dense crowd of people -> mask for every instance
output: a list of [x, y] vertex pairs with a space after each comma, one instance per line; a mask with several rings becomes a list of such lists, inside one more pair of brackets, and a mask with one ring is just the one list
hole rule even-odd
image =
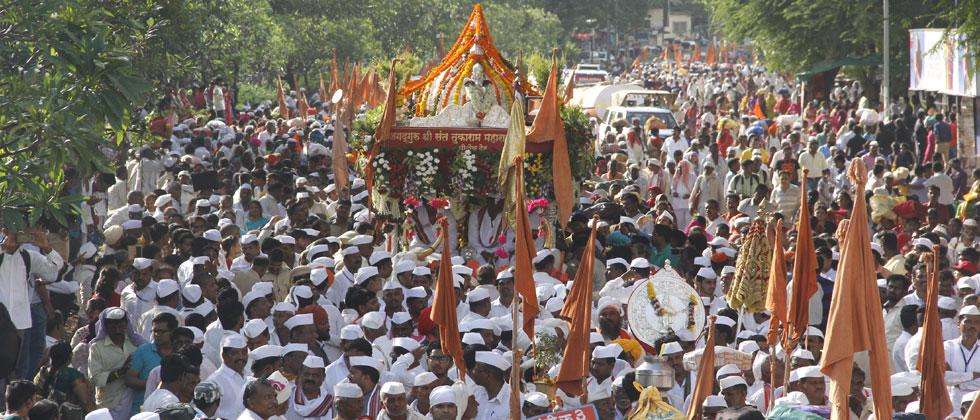
[[[947, 418], [962, 419], [980, 389], [980, 357], [974, 358], [980, 324], [977, 221], [980, 172], [969, 173], [957, 153], [956, 113], [927, 97], [876, 108], [857, 83], [844, 83], [828, 96], [801, 104], [795, 86], [749, 65], [718, 66], [687, 72], [651, 63], [623, 77], [675, 92], [678, 126], [664, 138], [650, 121], [622, 121], [617, 132], [595, 136], [596, 174], [581, 183], [576, 212], [551, 242], [535, 231], [534, 282], [539, 313], [532, 338], [514, 324], [515, 281], [511, 258], [516, 243], [500, 197], [485, 197], [459, 215], [420, 201], [410, 223], [372, 210], [361, 168], [351, 167], [349, 186], [336, 184], [331, 159], [336, 117], [330, 102], [301, 90], [284, 98], [293, 113], [309, 104], [307, 116], [280, 119], [272, 102], [239, 105], [221, 80], [162, 101], [148, 118], [157, 142], [104, 150], [117, 169], [106, 175], [65, 170], [65, 193], [87, 197], [69, 227], [47, 219], [39, 229], [20, 231], [4, 227], [0, 260], [0, 302], [6, 308], [4, 324], [20, 338], [20, 348], [4, 354], [11, 366], [4, 396], [8, 419], [358, 419], [507, 419], [513, 389], [519, 390], [519, 409], [525, 418], [592, 403], [602, 420], [629, 418], [643, 409], [639, 370], [651, 370], [651, 356], [661, 357], [675, 380], [655, 396], [678, 414], [689, 410], [696, 378], [684, 355], [704, 350], [703, 332], [682, 330], [649, 343], [635, 338], [625, 317], [625, 300], [640, 282], [669, 264], [694, 288], [707, 314], [715, 316], [716, 343], [751, 359], [751, 367], [728, 364], [716, 368], [713, 393], [700, 408], [704, 419], [752, 419], [790, 409], [829, 419], [827, 387], [819, 366], [840, 251], [836, 230], [860, 199], [867, 201], [882, 313], [891, 360], [892, 399], [897, 415], [916, 417], [920, 384], [916, 366], [930, 270], [926, 256], [939, 245], [938, 279], [948, 386], [954, 408]], [[805, 345], [789, 353], [767, 339], [770, 315], [733, 310], [727, 301], [744, 237], [754, 219], [782, 220], [780, 256], [795, 253], [798, 220], [809, 218], [818, 265], [817, 292], [811, 297]], [[561, 352], [571, 325], [561, 314], [578, 266], [595, 267], [590, 367], [583, 396], [547, 389], [561, 367], [537, 364], [531, 342], [552, 342]], [[442, 258], [451, 259], [460, 337], [440, 337], [431, 313]], [[874, 394], [863, 382], [865, 365], [857, 361], [851, 392], [851, 417], [869, 418]], [[858, 160], [869, 172], [859, 197], [847, 171]], [[441, 255], [437, 217], [447, 215], [451, 255]], [[443, 346], [448, 339], [462, 343], [465, 376]], [[594, 225], [598, 248], [592, 265], [582, 263]]]

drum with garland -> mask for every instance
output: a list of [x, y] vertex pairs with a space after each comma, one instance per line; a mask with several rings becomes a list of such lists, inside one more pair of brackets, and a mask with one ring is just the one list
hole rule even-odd
[[677, 335], [682, 329], [698, 335], [705, 326], [705, 310], [697, 293], [670, 265], [669, 260], [663, 268], [644, 280], [637, 283], [628, 300], [626, 313], [628, 328], [635, 338], [652, 348], [659, 339], [668, 335]]

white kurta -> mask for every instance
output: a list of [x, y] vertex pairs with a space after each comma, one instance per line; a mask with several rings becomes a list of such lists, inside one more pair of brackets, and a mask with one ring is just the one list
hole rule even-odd
[[207, 380], [215, 383], [218, 387], [222, 396], [219, 407], [216, 413], [217, 417], [228, 419], [235, 418], [241, 418], [239, 415], [245, 409], [242, 398], [246, 380], [242, 375], [223, 364], [219, 369], [212, 374]]

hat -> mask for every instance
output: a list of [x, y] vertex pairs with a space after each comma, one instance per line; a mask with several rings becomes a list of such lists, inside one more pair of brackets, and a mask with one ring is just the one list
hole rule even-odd
[[296, 313], [296, 307], [292, 303], [286, 302], [277, 302], [271, 307], [271, 312], [283, 312]]
[[287, 329], [291, 330], [297, 327], [308, 325], [314, 325], [314, 318], [312, 312], [307, 314], [300, 314], [294, 315], [285, 321], [283, 324]]
[[706, 267], [710, 267], [711, 265], [711, 261], [709, 257], [701, 256], [694, 258], [693, 263], [695, 266]]
[[260, 360], [268, 358], [275, 358], [282, 357], [283, 353], [283, 348], [279, 346], [275, 345], [268, 345], [268, 344], [259, 347], [249, 352], [249, 356], [254, 360]]
[[475, 356], [477, 363], [481, 363], [493, 366], [504, 371], [511, 367], [511, 363], [498, 353], [490, 351], [478, 351]]
[[336, 398], [351, 399], [358, 399], [363, 398], [363, 392], [359, 386], [355, 384], [348, 382], [340, 382], [334, 386], [333, 393]]
[[601, 313], [605, 308], [610, 307], [614, 307], [621, 315], [623, 312], [622, 306], [619, 301], [614, 298], [606, 296], [599, 299], [598, 304], [596, 308], [597, 313]]
[[927, 239], [929, 238], [924, 238], [920, 237], [913, 240], [913, 245], [917, 247], [925, 247], [931, 250], [934, 244], [931, 240]]
[[629, 263], [630, 268], [645, 269], [650, 267], [650, 265], [649, 261], [645, 258], [640, 257], [642, 258], [635, 258]]
[[265, 294], [260, 291], [256, 290], [252, 290], [245, 294], [242, 299], [242, 305], [246, 308], [256, 299], [260, 298], [264, 298]]
[[468, 345], [486, 345], [486, 341], [483, 338], [481, 334], [472, 332], [467, 332], [463, 334], [462, 343]]
[[980, 309], [975, 305], [969, 305], [965, 306], [959, 310], [958, 316], [980, 316]]
[[408, 259], [402, 259], [395, 264], [393, 268], [393, 272], [397, 275], [406, 272], [410, 272], [416, 267], [416, 263]]
[[369, 264], [373, 266], [376, 265], [386, 259], [391, 259], [391, 254], [386, 251], [374, 251], [369, 258]]
[[405, 394], [405, 388], [401, 382], [392, 381], [384, 383], [381, 388], [381, 395], [400, 395]]
[[708, 395], [705, 399], [701, 407], [708, 408], [727, 408], [728, 406], [726, 401], [723, 396], [715, 395]]
[[415, 376], [413, 384], [415, 386], [424, 386], [433, 383], [439, 379], [431, 372], [427, 371], [423, 371]]
[[412, 320], [410, 313], [406, 312], [397, 312], [392, 315], [391, 320], [391, 324], [402, 324], [413, 321]]
[[616, 257], [618, 258], [613, 258], [606, 261], [606, 266], [608, 267], [614, 265], [621, 265], [625, 267], [627, 267], [630, 265], [625, 259]]
[[212, 229], [211, 229], [204, 232], [203, 237], [208, 240], [212, 242], [221, 242], [222, 240], [221, 234], [218, 230]]
[[307, 257], [314, 257], [319, 254], [329, 252], [329, 246], [325, 244], [318, 244], [312, 245], [307, 249]]
[[196, 401], [200, 401], [206, 403], [214, 403], [221, 399], [221, 394], [219, 386], [215, 383], [207, 380], [200, 382], [194, 387], [193, 398]]
[[84, 420], [114, 420], [108, 408], [100, 408], [89, 413], [85, 415]]
[[754, 353], [760, 350], [760, 348], [757, 342], [752, 340], [747, 340], [740, 343], [738, 347], [738, 350], [745, 353]]
[[726, 364], [720, 368], [716, 374], [716, 378], [720, 379], [725, 376], [736, 375], [741, 375], [742, 373], [740, 369], [734, 364]]
[[724, 238], [719, 236], [715, 236], [712, 240], [708, 242], [708, 245], [713, 246], [717, 246], [721, 247], [728, 246], [730, 245], [729, 241]]
[[308, 355], [304, 360], [302, 364], [305, 368], [317, 369], [321, 369], [325, 368], [324, 360], [320, 357], [313, 355]]
[[196, 207], [210, 207], [211, 205], [210, 201], [206, 199], [200, 199], [196, 201], [195, 206]]
[[311, 267], [319, 267], [333, 269], [335, 268], [336, 264], [335, 260], [333, 258], [322, 256], [314, 259], [310, 264]]
[[473, 272], [473, 269], [467, 266], [463, 265], [453, 265], [452, 268], [452, 273], [457, 274], [465, 276], [472, 276]]
[[564, 305], [563, 299], [556, 297], [552, 297], [546, 302], [545, 307], [546, 312], [556, 312], [561, 310]]
[[661, 348], [661, 355], [664, 356], [678, 353], [683, 352], [683, 349], [679, 343], [675, 341], [671, 341], [663, 344]]
[[792, 353], [792, 357], [802, 359], [813, 361], [815, 360], [813, 353], [807, 350], [799, 348]]
[[157, 287], [156, 291], [158, 298], [162, 298], [167, 297], [175, 293], [179, 290], [179, 284], [175, 281], [171, 279], [162, 279], [157, 282]]
[[432, 274], [431, 270], [427, 267], [423, 266], [418, 266], [413, 269], [412, 274], [416, 276], [428, 276], [432, 275]]
[[114, 307], [107, 310], [105, 318], [109, 320], [120, 320], [126, 318], [126, 311], [118, 307]]
[[501, 280], [509, 279], [513, 279], [514, 277], [513, 271], [509, 269], [506, 269], [496, 274], [496, 279], [498, 283]]
[[406, 298], [427, 298], [427, 294], [423, 286], [417, 286], [419, 287], [414, 287], [407, 290], [406, 294]]
[[811, 326], [810, 325], [807, 329], [807, 335], [810, 336], [814, 336], [818, 337], [823, 338], [824, 336], [823, 332], [819, 329], [815, 327]]
[[256, 235], [252, 234], [246, 234], [241, 236], [240, 240], [242, 245], [248, 245], [254, 243], [258, 243], [258, 238]]
[[533, 264], [538, 264], [544, 260], [548, 257], [554, 257], [550, 249], [543, 249], [539, 250], [533, 258], [532, 261]]
[[911, 395], [913, 393], [913, 389], [911, 385], [906, 381], [904, 379], [892, 377], [891, 379], [892, 397], [902, 397]]
[[232, 332], [224, 337], [221, 341], [221, 348], [241, 349], [246, 348], [247, 343], [245, 337], [238, 333]]
[[957, 304], [956, 299], [946, 296], [939, 296], [938, 301], [938, 305], [940, 309], [949, 310], [957, 310]]
[[729, 377], [722, 378], [719, 383], [720, 390], [724, 391], [724, 390], [732, 387], [741, 385], [747, 387], [747, 383], [743, 377], [739, 376], [727, 376]]
[[604, 343], [604, 339], [601, 334], [602, 333], [595, 332], [591, 332], [590, 334], [590, 338], [589, 342], [590, 344], [595, 343]]
[[715, 271], [709, 267], [703, 267], [697, 271], [697, 276], [705, 279], [712, 280], [717, 278]]
[[349, 256], [358, 254], [360, 252], [358, 248], [355, 246], [349, 246], [341, 250], [342, 257], [343, 256]]
[[341, 340], [346, 340], [350, 341], [359, 339], [364, 337], [363, 332], [359, 326], [355, 325], [346, 325], [341, 329], [340, 336]]
[[355, 276], [355, 284], [359, 285], [364, 283], [368, 281], [374, 277], [378, 276], [379, 272], [377, 267], [371, 266], [366, 266], [359, 268]]
[[718, 316], [716, 319], [716, 324], [721, 325], [723, 325], [734, 328], [736, 324], [736, 322], [730, 318], [725, 316]]
[[432, 407], [443, 404], [449, 404], [456, 405], [456, 395], [451, 386], [442, 385], [433, 389], [430, 393], [429, 398], [429, 406]]
[[354, 246], [365, 245], [370, 245], [373, 241], [373, 237], [369, 235], [357, 235], [350, 239], [349, 244]]
[[153, 260], [145, 258], [138, 257], [133, 260], [132, 265], [135, 269], [139, 270], [143, 270], [152, 267]]
[[263, 319], [252, 319], [245, 323], [242, 329], [242, 333], [248, 338], [256, 338], [264, 332], [268, 330], [268, 326]]
[[525, 402], [529, 403], [535, 406], [540, 407], [546, 408], [550, 406], [550, 403], [546, 394], [537, 391], [528, 393], [526, 399], [525, 397]]
[[360, 325], [364, 328], [373, 329], [371, 330], [382, 328], [385, 324], [385, 313], [378, 311], [375, 311], [364, 314], [360, 321]]
[[725, 276], [729, 274], [734, 274], [736, 270], [734, 266], [724, 266], [722, 269], [721, 276]]
[[619, 356], [622, 352], [622, 347], [617, 344], [612, 344], [608, 345], [601, 345], [595, 348], [592, 352], [592, 358], [615, 358]]
[[98, 252], [98, 248], [94, 244], [90, 242], [86, 242], [78, 249], [78, 258], [83, 260], [88, 259], [94, 256]]
[[304, 343], [289, 343], [283, 347], [282, 355], [284, 356], [291, 353], [296, 352], [304, 352], [304, 353], [308, 352], [308, 345]]
[[316, 268], [311, 270], [310, 275], [310, 279], [313, 284], [318, 287], [322, 285], [328, 278], [328, 274], [326, 270], [322, 268]]
[[467, 293], [466, 298], [468, 303], [474, 303], [489, 299], [490, 297], [489, 292], [484, 288], [475, 288]]
[[808, 366], [797, 369], [798, 373], [798, 377], [801, 379], [806, 378], [824, 378], [824, 374], [820, 370], [820, 366]]
[[354, 356], [349, 358], [351, 368], [352, 367], [368, 367], [374, 369], [379, 372], [384, 372], [382, 363], [378, 360], [371, 357], [363, 356]]
[[300, 285], [292, 287], [292, 295], [293, 295], [299, 298], [305, 299], [309, 299], [313, 297], [313, 293], [312, 289], [308, 286], [304, 285]]

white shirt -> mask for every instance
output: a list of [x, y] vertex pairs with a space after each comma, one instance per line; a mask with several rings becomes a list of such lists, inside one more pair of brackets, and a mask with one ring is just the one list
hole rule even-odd
[[909, 341], [913, 336], [906, 331], [902, 331], [901, 333], [894, 343], [891, 354], [892, 358], [893, 372], [902, 372], [909, 371], [909, 368], [906, 363], [905, 356], [905, 349]]
[[973, 372], [980, 372], [980, 343], [975, 342], [972, 348], [965, 348], [960, 337], [943, 343], [946, 362], [950, 369], [945, 374], [946, 382], [950, 387], [950, 395], [954, 407], [960, 407], [963, 395], [973, 391], [980, 390], [980, 379], [973, 379]]
[[954, 200], [954, 188], [952, 180], [950, 176], [944, 173], [936, 173], [925, 181], [924, 184], [927, 188], [933, 186], [937, 186], [940, 190], [940, 194], [938, 198], [939, 203], [945, 205], [952, 205]]
[[[30, 298], [33, 291], [33, 275], [47, 275], [58, 272], [64, 264], [62, 257], [54, 250], [45, 255], [22, 247], [12, 254], [2, 253], [2, 263], [0, 263], [0, 303], [6, 307], [15, 328], [19, 330], [30, 328], [32, 324], [30, 309]], [[21, 252], [27, 252], [31, 262], [30, 266], [31, 275], [29, 279]]]
[[478, 405], [478, 411], [475, 420], [499, 420], [508, 418], [509, 414], [510, 392], [510, 387], [505, 381], [496, 396], [490, 397], [487, 390], [481, 386], [475, 387], [473, 393]]
[[337, 308], [341, 307], [345, 300], [347, 291], [354, 283], [355, 276], [345, 267], [341, 271], [336, 273], [334, 283], [329, 288], [326, 296], [327, 300]]
[[178, 397], [170, 391], [166, 389], [160, 388], [148, 395], [143, 404], [142, 411], [145, 412], [153, 412], [157, 409], [168, 404], [179, 403], [180, 401]]
[[216, 383], [222, 395], [219, 407], [216, 414], [217, 417], [228, 419], [235, 418], [244, 418], [237, 416], [240, 412], [243, 416], [247, 415], [241, 411], [245, 410], [242, 398], [244, 389], [246, 382], [244, 377], [227, 366], [223, 365], [206, 380]]
[[[241, 414], [236, 416], [226, 417], [220, 414], [220, 408], [217, 417], [228, 419], [234, 418], [238, 420], [265, 420], [254, 412], [248, 409], [244, 409], [244, 405], [241, 404], [243, 408]], [[224, 403], [224, 397], [222, 396], [221, 402]]]
[[666, 155], [665, 159], [672, 159], [675, 151], [679, 150], [683, 152], [688, 149], [689, 145], [687, 139], [682, 136], [679, 138], [675, 139], [673, 135], [664, 140], [661, 150]]
[[135, 284], [131, 284], [126, 286], [121, 293], [120, 301], [122, 308], [126, 310], [127, 314], [132, 325], [137, 326], [141, 316], [153, 308], [156, 304], [156, 282], [150, 281], [146, 286], [139, 290], [135, 290]]

